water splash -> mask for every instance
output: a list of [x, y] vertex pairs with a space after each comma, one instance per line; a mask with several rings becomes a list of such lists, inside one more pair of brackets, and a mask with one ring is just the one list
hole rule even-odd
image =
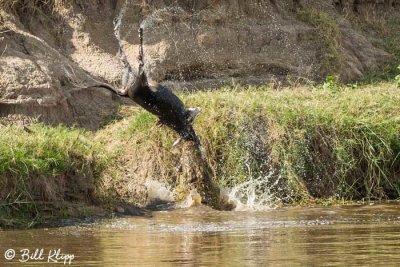
[[198, 190], [193, 189], [189, 192], [185, 198], [177, 202], [175, 198], [176, 194], [176, 188], [174, 189], [159, 181], [148, 179], [145, 184], [147, 189], [147, 206], [151, 206], [160, 207], [166, 204], [172, 204], [174, 208], [187, 208], [201, 204], [202, 199], [201, 195], [196, 191]]
[[251, 178], [247, 181], [240, 183], [236, 185], [232, 188], [224, 188], [221, 195], [222, 195], [226, 203], [233, 206], [235, 211], [260, 211], [274, 209], [278, 206], [276, 204], [279, 200], [275, 192], [279, 191], [278, 185], [279, 181], [279, 177], [273, 182], [271, 182], [273, 175], [272, 173], [268, 175], [255, 178]]
[[[256, 178], [252, 178], [247, 181], [238, 184], [231, 188], [221, 188], [221, 200], [225, 206], [231, 206], [234, 211], [264, 211], [277, 208], [277, 204], [280, 199], [276, 194], [279, 190], [279, 178], [272, 183], [272, 175], [269, 175]], [[161, 204], [172, 203], [174, 208], [182, 209], [200, 205], [202, 201], [201, 195], [194, 189], [189, 192], [183, 200], [176, 201], [175, 197], [176, 193], [175, 190], [161, 182], [149, 179], [146, 183], [146, 185], [148, 192], [148, 199], [147, 204], [156, 206]]]
[[148, 179], [145, 184], [147, 189], [147, 205], [151, 205], [155, 203], [170, 203], [175, 201], [172, 190], [169, 187], [162, 183], [158, 181], [150, 179]]
[[[277, 174], [271, 166], [271, 158], [267, 155], [264, 159], [265, 171], [260, 175], [255, 175], [252, 170], [249, 160], [250, 155], [244, 159], [247, 170], [247, 180], [237, 184], [230, 188], [224, 188], [220, 189], [212, 180], [211, 173], [207, 164], [204, 159], [203, 151], [196, 146], [190, 143], [185, 143], [182, 149], [181, 162], [181, 174], [176, 182], [176, 186], [169, 188], [161, 183], [156, 181], [147, 181], [149, 199], [162, 200], [166, 200], [174, 203], [175, 208], [186, 208], [198, 205], [204, 202], [217, 209], [243, 211], [257, 211], [268, 210], [276, 208], [283, 190], [280, 180], [280, 175]], [[249, 139], [246, 145], [249, 149], [255, 150], [254, 146], [258, 146], [254, 141]], [[234, 181], [235, 180], [232, 176], [229, 180]]]

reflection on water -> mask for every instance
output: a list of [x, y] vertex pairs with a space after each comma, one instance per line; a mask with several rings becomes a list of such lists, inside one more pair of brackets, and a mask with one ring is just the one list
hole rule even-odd
[[[329, 208], [295, 208], [281, 209], [259, 212], [226, 212], [212, 210], [206, 207], [199, 207], [171, 211], [155, 212], [151, 218], [136, 217], [115, 219], [98, 223], [47, 229], [38, 229], [23, 231], [12, 231], [0, 232], [0, 266], [18, 265], [18, 251], [23, 248], [44, 248], [45, 252], [51, 249], [60, 248], [63, 253], [75, 254], [75, 258], [71, 265], [80, 266], [175, 266], [179, 265], [196, 266], [370, 266], [392, 266], [400, 264], [400, 205], [374, 205], [368, 206]], [[11, 261], [4, 260], [4, 252], [11, 247], [17, 251], [16, 258]], [[29, 265], [42, 266], [43, 262], [28, 261]]]

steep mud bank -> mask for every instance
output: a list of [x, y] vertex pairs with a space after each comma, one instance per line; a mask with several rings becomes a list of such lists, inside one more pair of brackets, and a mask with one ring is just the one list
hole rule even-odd
[[[322, 80], [328, 75], [339, 75], [342, 81], [357, 80], [372, 72], [381, 72], [395, 60], [398, 44], [400, 1], [291, 1], [239, 1], [235, 0], [215, 1], [160, 1], [130, 1], [123, 23], [122, 35], [129, 60], [135, 63], [137, 55], [137, 41], [136, 31], [140, 22], [145, 27], [145, 38], [146, 69], [153, 79], [164, 81], [179, 89], [194, 89], [204, 87], [218, 87], [234, 80], [246, 83], [266, 83], [272, 80]], [[70, 125], [75, 124], [91, 129], [98, 129], [121, 101], [104, 89], [92, 87], [94, 83], [93, 79], [102, 80], [118, 85], [123, 68], [117, 56], [117, 43], [113, 35], [113, 19], [118, 13], [124, 0], [86, 1], [67, 1], [57, 0], [45, 1], [4, 1], [0, 4], [0, 116], [7, 122], [23, 122], [35, 120], [56, 124], [62, 122]]]

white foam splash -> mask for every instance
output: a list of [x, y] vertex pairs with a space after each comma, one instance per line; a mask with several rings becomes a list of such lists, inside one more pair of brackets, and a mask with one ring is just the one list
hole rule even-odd
[[152, 203], [154, 201], [173, 202], [175, 201], [172, 190], [169, 188], [164, 184], [158, 181], [150, 179], [148, 179], [145, 184], [148, 192], [148, 203]]
[[226, 188], [222, 190], [222, 196], [227, 203], [232, 205], [235, 207], [234, 210], [239, 211], [260, 211], [274, 209], [277, 207], [276, 204], [278, 200], [274, 192], [276, 192], [279, 180], [279, 178], [271, 184], [272, 173], [271, 175], [264, 176], [256, 178], [251, 178], [247, 181], [240, 183], [236, 185], [232, 188]]
[[[277, 178], [271, 173], [267, 175], [254, 178], [250, 178], [246, 181], [238, 184], [230, 188], [221, 188], [221, 200], [225, 203], [233, 206], [235, 211], [264, 211], [274, 209], [276, 208], [280, 198], [276, 194], [279, 190], [279, 183], [280, 177]], [[154, 180], [148, 179], [146, 185], [148, 192], [148, 203], [160, 202], [175, 203], [175, 208], [187, 208], [200, 205], [202, 199], [199, 193], [194, 188], [183, 201], [176, 202], [174, 195], [174, 190], [161, 182]]]
[[187, 208], [201, 204], [202, 199], [199, 193], [194, 189], [190, 191], [190, 192], [184, 200], [176, 202], [174, 195], [174, 189], [157, 180], [147, 179], [146, 183], [147, 193], [147, 204], [162, 203], [175, 203], [175, 208]]

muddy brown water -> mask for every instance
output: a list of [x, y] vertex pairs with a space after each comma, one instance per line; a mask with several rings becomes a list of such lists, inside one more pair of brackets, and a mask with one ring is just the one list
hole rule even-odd
[[[31, 257], [23, 266], [52, 266], [47, 263], [49, 254], [54, 255], [56, 250], [61, 249], [58, 258], [54, 256], [50, 259], [59, 260], [58, 265], [64, 265], [63, 255], [74, 255], [70, 266], [400, 266], [400, 204], [380, 204], [378, 205], [333, 207], [327, 208], [282, 208], [260, 212], [242, 211], [216, 211], [206, 207], [196, 207], [167, 211], [154, 212], [151, 217], [133, 217], [119, 218], [92, 223], [82, 223], [56, 228], [8, 231], [0, 232], [0, 266], [20, 266], [19, 260], [26, 260], [21, 249], [29, 249]], [[16, 252], [12, 261], [4, 258], [11, 248]], [[39, 254], [41, 248], [44, 254]], [[36, 248], [39, 252], [34, 255]]]

